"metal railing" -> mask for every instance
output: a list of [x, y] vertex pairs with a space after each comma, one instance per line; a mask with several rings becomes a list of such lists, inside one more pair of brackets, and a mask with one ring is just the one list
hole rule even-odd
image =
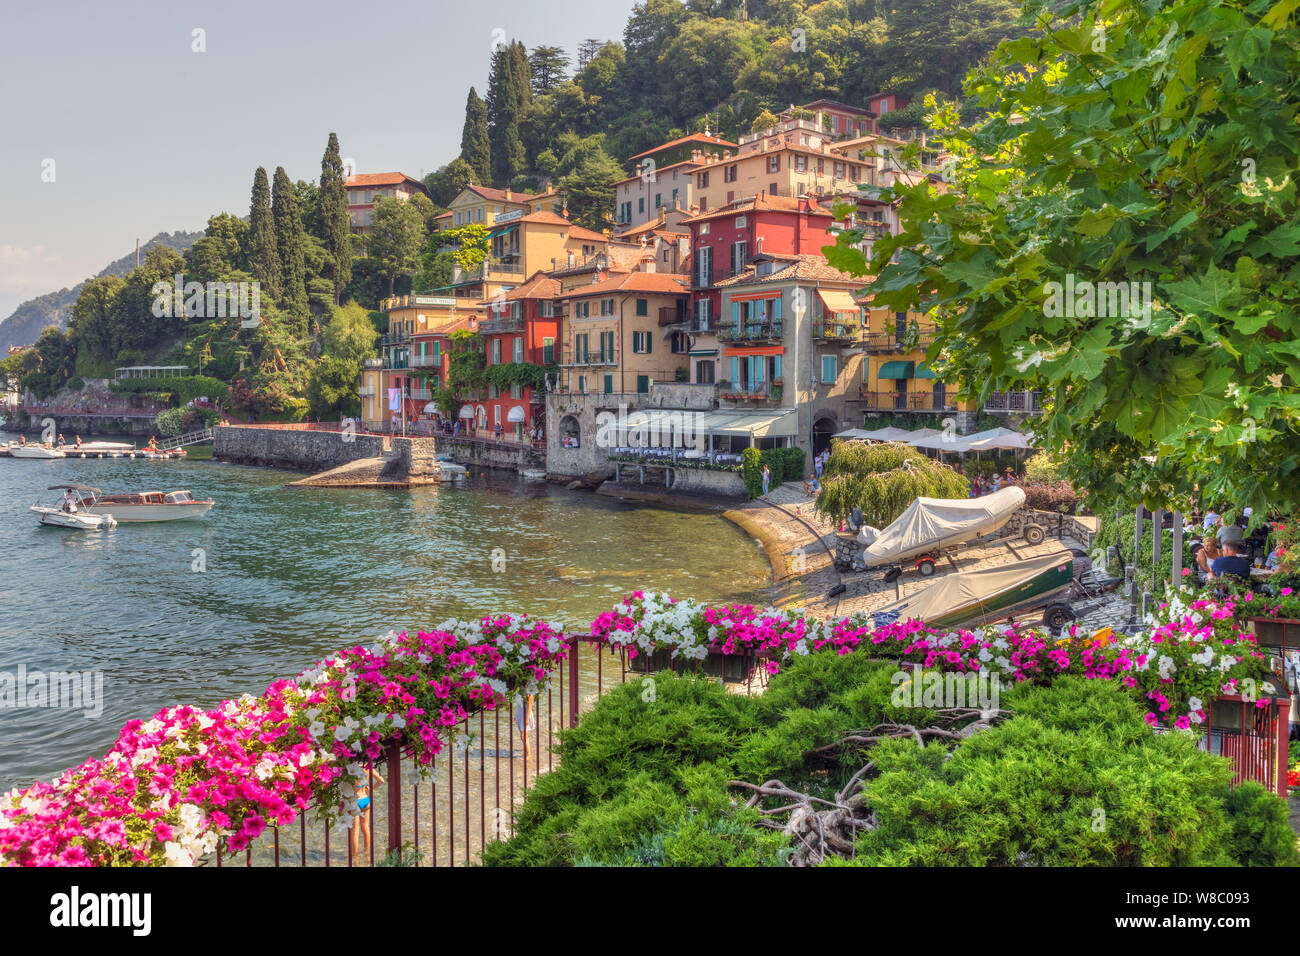
[[[862, 337], [862, 342], [868, 353], [900, 352], [908, 351], [904, 338], [899, 336], [898, 332], [867, 332]], [[937, 333], [929, 328], [920, 332], [914, 347], [918, 349], [927, 349], [934, 341]]]
[[856, 338], [861, 331], [861, 322], [851, 322], [847, 323], [830, 321], [815, 321], [812, 326], [811, 336], [815, 339], [850, 340]]
[[[558, 764], [556, 745], [559, 731], [576, 726], [580, 715], [590, 709], [606, 690], [648, 673], [681, 667], [662, 651], [629, 660], [626, 649], [613, 650], [587, 635], [569, 636], [570, 651], [551, 676], [550, 685], [533, 699], [524, 713], [480, 712], [447, 731], [450, 744], [434, 762], [430, 776], [422, 781], [409, 774], [414, 763], [392, 742], [374, 764], [371, 791], [364, 819], [373, 838], [352, 848], [347, 835], [330, 832], [316, 807], [285, 827], [270, 826], [243, 851], [233, 854], [218, 850], [202, 862], [214, 866], [371, 866], [401, 857], [408, 866], [457, 866], [476, 862], [489, 843], [514, 835], [516, 813], [529, 787]], [[750, 690], [767, 680], [758, 656], [710, 654], [703, 671]]]
[[950, 411], [955, 409], [956, 389], [946, 391], [942, 399], [930, 392], [901, 393], [897, 392], [870, 390], [864, 386], [859, 388], [859, 397], [855, 400], [866, 404], [866, 408], [886, 410], [934, 412]]
[[720, 341], [767, 340], [781, 340], [783, 336], [783, 321], [765, 321], [743, 322], [737, 324], [729, 321], [718, 323], [716, 329]]
[[985, 411], [998, 412], [1010, 412], [1039, 413], [1043, 410], [1041, 403], [1041, 392], [1035, 391], [1018, 391], [1003, 393], [992, 393], [984, 405]]

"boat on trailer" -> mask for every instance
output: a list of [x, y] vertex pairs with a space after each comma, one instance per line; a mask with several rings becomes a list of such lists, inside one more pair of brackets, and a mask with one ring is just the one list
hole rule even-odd
[[99, 489], [85, 488], [93, 495], [84, 510], [97, 514], [110, 513], [120, 522], [152, 522], [202, 518], [214, 507], [215, 501], [195, 499], [189, 489], [168, 492], [152, 491], [130, 494], [117, 494], [105, 495]]
[[38, 524], [45, 526], [60, 527], [77, 530], [107, 530], [117, 526], [117, 522], [111, 513], [92, 513], [84, 509], [84, 505], [90, 500], [93, 489], [89, 489], [84, 486], [66, 485], [54, 485], [46, 489], [52, 491], [58, 490], [65, 492], [64, 504], [57, 508], [32, 504], [30, 510], [38, 515]]

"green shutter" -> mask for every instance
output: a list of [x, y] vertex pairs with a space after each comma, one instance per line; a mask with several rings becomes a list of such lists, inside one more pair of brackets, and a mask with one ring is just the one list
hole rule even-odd
[[637, 380], [637, 390], [640, 394], [648, 393], [649, 385], [649, 375], [638, 375]]
[[636, 316], [648, 316], [648, 300], [640, 298], [636, 300]]

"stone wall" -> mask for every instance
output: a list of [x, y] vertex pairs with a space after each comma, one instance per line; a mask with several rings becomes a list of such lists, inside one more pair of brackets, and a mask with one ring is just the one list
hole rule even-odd
[[[462, 438], [458, 439], [441, 436], [436, 439], [438, 452], [448, 456], [457, 463], [467, 467], [474, 466], [490, 467], [517, 470], [528, 468], [542, 468], [546, 466], [541, 453], [524, 444], [491, 442]], [[432, 442], [433, 438], [418, 440]]]
[[241, 464], [266, 466], [305, 471], [321, 471], [359, 459], [381, 457], [387, 449], [389, 439], [379, 436], [323, 431], [235, 426], [218, 426], [215, 430], [213, 457], [218, 460]]
[[671, 490], [678, 493], [697, 495], [705, 495], [735, 499], [743, 501], [747, 499], [747, 493], [742, 475], [738, 472], [705, 469], [675, 468], [671, 471]]
[[440, 450], [439, 445], [445, 440], [429, 437], [393, 437], [392, 443], [395, 470], [409, 478], [431, 477], [437, 473], [437, 457]]

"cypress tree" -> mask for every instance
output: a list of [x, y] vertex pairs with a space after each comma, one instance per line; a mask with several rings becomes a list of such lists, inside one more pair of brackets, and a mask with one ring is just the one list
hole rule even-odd
[[282, 289], [282, 268], [277, 248], [274, 222], [272, 216], [269, 182], [265, 169], [259, 166], [256, 171], [252, 192], [250, 215], [250, 231], [251, 249], [250, 264], [254, 277], [259, 281], [262, 293], [273, 301], [279, 301]]
[[271, 206], [278, 252], [282, 267], [283, 285], [282, 305], [293, 318], [295, 335], [302, 336], [306, 334], [309, 309], [305, 283], [304, 234], [295, 187], [282, 166], [277, 168], [274, 175]]
[[527, 68], [526, 53], [523, 57], [524, 69], [520, 69], [519, 44], [497, 48], [493, 53], [487, 100], [487, 107], [493, 184], [506, 187], [526, 165], [526, 156], [519, 130], [519, 122], [523, 105], [527, 103], [531, 87], [531, 77]]
[[337, 135], [331, 132], [321, 165], [320, 196], [320, 235], [332, 260], [327, 269], [334, 286], [334, 296], [337, 303], [351, 278], [352, 264], [352, 249], [344, 172]]
[[487, 106], [472, 86], [466, 100], [465, 119], [462, 136], [460, 157], [466, 161], [473, 170], [477, 184], [486, 185], [492, 181], [491, 154], [489, 138]]

